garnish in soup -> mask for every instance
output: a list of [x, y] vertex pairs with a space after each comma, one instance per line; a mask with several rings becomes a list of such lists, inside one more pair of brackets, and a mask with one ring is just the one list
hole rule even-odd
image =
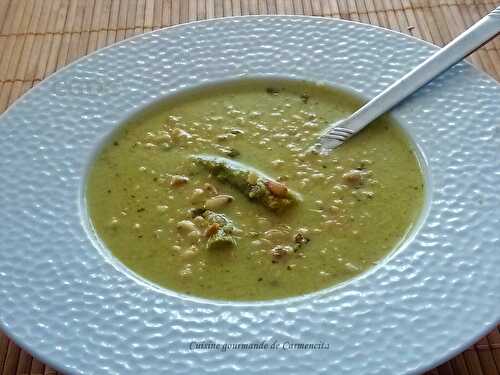
[[423, 179], [417, 158], [405, 135], [386, 115], [326, 157], [308, 150], [324, 127], [354, 111], [361, 105], [360, 101], [344, 92], [303, 82], [265, 81], [233, 83], [186, 93], [130, 120], [101, 151], [90, 172], [87, 189], [87, 200], [91, 219], [96, 232], [113, 254], [132, 270], [163, 287], [206, 298], [241, 300], [260, 300], [294, 296], [318, 290], [354, 277], [377, 263], [403, 240], [418, 216], [423, 203]]

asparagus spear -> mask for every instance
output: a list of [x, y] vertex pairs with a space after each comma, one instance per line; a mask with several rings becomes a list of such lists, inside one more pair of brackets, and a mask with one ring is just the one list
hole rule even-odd
[[236, 246], [236, 242], [232, 234], [234, 226], [231, 220], [224, 215], [208, 210], [204, 210], [201, 215], [211, 224], [207, 231], [207, 235], [209, 236], [207, 243], [207, 249], [212, 249], [225, 247]]
[[256, 170], [242, 164], [238, 162], [221, 157], [206, 155], [197, 155], [192, 157], [196, 163], [204, 167], [210, 171], [214, 177], [235, 187], [250, 199], [259, 203], [271, 210], [277, 212], [281, 211], [297, 203], [301, 199], [299, 194], [290, 190], [283, 184], [275, 180]]

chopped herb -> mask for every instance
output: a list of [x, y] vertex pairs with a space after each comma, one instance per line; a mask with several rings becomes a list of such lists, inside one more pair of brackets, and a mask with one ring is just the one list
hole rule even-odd
[[271, 95], [276, 95], [278, 94], [280, 90], [272, 87], [268, 87], [267, 89], [266, 87], [266, 92]]
[[199, 216], [203, 216], [206, 210], [205, 208], [194, 208], [189, 210], [191, 215], [193, 218]]
[[298, 232], [294, 237], [294, 241], [295, 243], [293, 247], [293, 251], [296, 252], [304, 245], [308, 243], [310, 240], [309, 238], [304, 236], [302, 233]]
[[307, 104], [310, 98], [310, 96], [308, 94], [304, 93], [303, 92], [300, 96], [301, 101], [305, 104]]

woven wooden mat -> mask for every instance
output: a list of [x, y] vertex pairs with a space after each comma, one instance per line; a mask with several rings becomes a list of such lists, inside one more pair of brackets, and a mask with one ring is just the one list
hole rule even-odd
[[[298, 14], [334, 17], [369, 23], [400, 31], [442, 46], [493, 8], [500, 5], [500, 0], [163, 0], [0, 0], [0, 114], [21, 95], [50, 74], [76, 59], [97, 49], [132, 36], [159, 28], [200, 19], [246, 14]], [[498, 327], [488, 335], [459, 355], [427, 374], [500, 375], [500, 332]], [[56, 374], [56, 372], [20, 348], [0, 331], [0, 374], [6, 375], [23, 374]], [[479, 69], [500, 81], [500, 37], [470, 56], [469, 60]]]

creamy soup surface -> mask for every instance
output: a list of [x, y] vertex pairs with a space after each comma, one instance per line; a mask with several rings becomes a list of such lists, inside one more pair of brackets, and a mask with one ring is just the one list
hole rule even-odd
[[92, 223], [98, 236], [117, 258], [136, 273], [163, 287], [205, 298], [232, 300], [265, 300], [299, 295], [318, 290], [349, 279], [372, 267], [398, 246], [415, 223], [423, 204], [423, 177], [415, 153], [405, 135], [389, 117], [383, 117], [326, 157], [309, 150], [319, 132], [328, 124], [347, 116], [362, 104], [359, 100], [342, 91], [303, 82], [258, 80], [233, 83], [192, 91], [160, 104], [126, 123], [101, 150], [89, 174], [86, 198]]

